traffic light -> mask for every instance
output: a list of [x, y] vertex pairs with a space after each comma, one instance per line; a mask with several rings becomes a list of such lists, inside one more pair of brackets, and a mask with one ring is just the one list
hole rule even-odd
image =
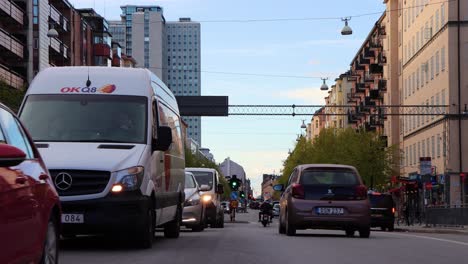
[[245, 192], [244, 191], [240, 191], [240, 196], [241, 198], [245, 198]]
[[231, 190], [236, 191], [237, 191], [240, 186], [240, 180], [235, 176], [233, 176], [229, 181], [229, 185], [231, 189]]

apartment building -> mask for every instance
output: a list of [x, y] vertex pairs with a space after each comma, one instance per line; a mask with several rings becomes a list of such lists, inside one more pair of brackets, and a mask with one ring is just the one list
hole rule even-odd
[[[388, 6], [399, 6], [398, 19], [398, 40], [399, 50], [398, 57], [399, 61], [398, 72], [400, 104], [405, 105], [428, 105], [432, 115], [415, 115], [400, 116], [400, 148], [404, 156], [401, 172], [404, 175], [420, 174], [420, 158], [430, 158], [434, 173], [438, 176], [448, 178], [451, 203], [467, 201], [466, 197], [461, 199], [461, 188], [467, 187], [466, 183], [460, 183], [460, 173], [468, 171], [468, 139], [465, 135], [468, 128], [468, 120], [460, 115], [465, 111], [465, 106], [468, 102], [468, 76], [462, 72], [468, 67], [468, 28], [465, 24], [468, 20], [468, 1], [463, 1], [408, 0], [404, 1], [386, 1]], [[435, 113], [446, 113], [450, 115], [433, 115]]]

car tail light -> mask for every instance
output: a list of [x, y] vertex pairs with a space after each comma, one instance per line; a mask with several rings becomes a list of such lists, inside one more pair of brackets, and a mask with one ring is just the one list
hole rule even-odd
[[355, 189], [356, 197], [357, 199], [362, 200], [367, 199], [367, 187], [363, 185], [358, 185], [360, 186], [356, 186], [356, 191]]
[[392, 213], [395, 214], [396, 210], [393, 206], [392, 211]]
[[300, 184], [293, 184], [292, 187], [292, 196], [297, 199], [304, 199], [305, 195], [303, 186]]

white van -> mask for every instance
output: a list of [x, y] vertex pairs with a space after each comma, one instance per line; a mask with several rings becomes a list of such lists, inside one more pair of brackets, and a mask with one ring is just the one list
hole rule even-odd
[[173, 239], [179, 236], [184, 197], [185, 168], [184, 147], [179, 112], [175, 97], [167, 87], [156, 76], [146, 69], [113, 68], [107, 67], [52, 67], [40, 72], [31, 83], [20, 110], [20, 118], [24, 123], [38, 147], [52, 176], [57, 190], [60, 196], [63, 214], [62, 223], [64, 237], [79, 234], [129, 234], [143, 247], [151, 247], [154, 233], [156, 227], [163, 227], [165, 236]]

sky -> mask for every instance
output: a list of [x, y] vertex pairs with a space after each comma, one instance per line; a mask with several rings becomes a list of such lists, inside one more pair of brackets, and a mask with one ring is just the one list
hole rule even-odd
[[[164, 15], [167, 21], [177, 21], [179, 17], [191, 17], [193, 21], [201, 21], [201, 71], [208, 71], [278, 75], [308, 76], [316, 78], [288, 78], [202, 73], [201, 80], [202, 95], [221, 95], [229, 97], [229, 104], [278, 104], [285, 105], [300, 104], [323, 105], [327, 93], [319, 90], [322, 83], [319, 77], [328, 77], [327, 85], [331, 86], [335, 78], [349, 69], [349, 64], [380, 15], [378, 14], [352, 18], [349, 24], [353, 31], [353, 35], [343, 36], [339, 33], [344, 25], [340, 18], [383, 11], [385, 7], [382, 0], [362, 0], [356, 1], [342, 0], [314, 1], [308, 0], [159, 0], [69, 0], [77, 8], [92, 8], [109, 20], [120, 20], [120, 6], [128, 4], [143, 5], [158, 5], [164, 8]], [[305, 132], [301, 127], [303, 118], [307, 124], [312, 116], [305, 117], [253, 116], [231, 116], [227, 117], [202, 117], [202, 146], [210, 149], [219, 164], [227, 157], [243, 166], [256, 194], [260, 194], [263, 173], [280, 173], [289, 149], [293, 149], [298, 135]], [[241, 20], [286, 19], [315, 18], [338, 18], [334, 19], [255, 22], [220, 22], [220, 20]]]

